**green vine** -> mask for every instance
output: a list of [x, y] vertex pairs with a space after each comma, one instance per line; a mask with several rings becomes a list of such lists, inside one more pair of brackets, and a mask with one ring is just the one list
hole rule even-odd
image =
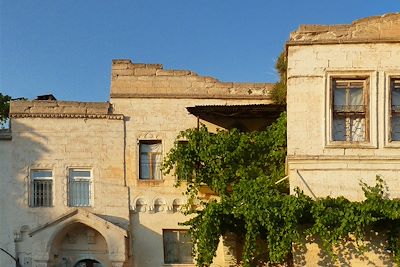
[[[211, 133], [203, 126], [198, 129], [189, 129], [180, 134], [179, 139], [187, 139], [187, 145], [177, 142], [164, 163], [164, 173], [173, 172], [177, 178], [177, 186], [184, 184], [189, 201], [185, 212], [193, 217], [184, 224], [190, 226], [190, 233], [193, 239], [197, 266], [209, 266], [215, 256], [220, 237], [233, 232], [244, 242], [241, 257], [242, 265], [252, 267], [262, 254], [267, 256], [262, 260], [274, 263], [289, 261], [293, 245], [301, 245], [303, 238], [317, 238], [321, 240], [322, 246], [334, 262], [337, 258], [335, 251], [342, 243], [351, 240], [357, 244], [356, 249], [361, 253], [367, 249], [363, 246], [367, 231], [373, 231], [387, 237], [387, 250], [391, 251], [395, 262], [400, 265], [400, 200], [392, 200], [387, 197], [383, 179], [377, 175], [376, 185], [360, 184], [365, 196], [365, 201], [353, 202], [343, 197], [333, 198], [329, 197], [313, 200], [298, 189], [294, 195], [289, 195], [287, 181], [281, 179], [285, 174], [286, 138], [286, 113], [263, 132], [243, 133], [236, 130]], [[205, 201], [201, 199], [201, 189], [205, 185], [219, 196], [213, 200]], [[267, 249], [260, 251], [260, 243], [264, 244]], [[193, 209], [193, 203], [200, 203], [200, 207]]]

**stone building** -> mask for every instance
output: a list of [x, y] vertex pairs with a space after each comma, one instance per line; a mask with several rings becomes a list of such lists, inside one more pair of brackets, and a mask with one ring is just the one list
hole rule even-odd
[[[376, 175], [381, 175], [389, 190], [389, 198], [400, 198], [400, 118], [399, 114], [400, 100], [400, 13], [358, 20], [349, 25], [304, 25], [292, 33], [287, 44], [288, 70], [287, 112], [288, 116], [288, 168], [291, 189], [299, 187], [312, 197], [333, 196], [344, 196], [352, 200], [362, 200], [364, 196], [359, 184], [361, 180], [371, 185], [375, 184]], [[347, 264], [354, 266], [365, 266], [366, 262], [374, 266], [390, 266], [390, 259], [384, 250], [385, 244], [380, 244], [378, 251], [370, 251], [363, 260], [355, 256]], [[309, 245], [304, 264], [311, 266], [323, 265], [314, 245]]]
[[[193, 266], [190, 241], [185, 234], [185, 228], [177, 224], [188, 220], [179, 211], [180, 207], [186, 200], [182, 194], [183, 188], [174, 188], [175, 177], [162, 175], [160, 168], [162, 159], [173, 145], [179, 131], [196, 127], [200, 120], [212, 129], [218, 127], [223, 128], [240, 127], [251, 130], [267, 124], [278, 114], [271, 102], [269, 94], [271, 84], [237, 83], [223, 83], [211, 77], [202, 77], [190, 71], [178, 70], [164, 70], [161, 64], [135, 64], [128, 60], [113, 60], [112, 68], [110, 102], [103, 103], [69, 102], [52, 100], [12, 101], [10, 111], [11, 131], [0, 135], [0, 247], [19, 258], [21, 265], [25, 267], [64, 266], [78, 267], [85, 266], [139, 266]], [[214, 266], [224, 266], [229, 257], [221, 245]], [[0, 251], [0, 266], [16, 266], [11, 257]]]

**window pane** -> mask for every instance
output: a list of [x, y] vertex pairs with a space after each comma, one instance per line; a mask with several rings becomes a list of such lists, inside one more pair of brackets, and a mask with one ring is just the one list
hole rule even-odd
[[400, 115], [393, 115], [392, 118], [392, 123], [391, 127], [392, 135], [392, 140], [395, 141], [400, 141]]
[[192, 252], [192, 245], [191, 241], [190, 236], [187, 235], [187, 231], [177, 230], [163, 230], [164, 248], [164, 262], [168, 264], [174, 263], [176, 264], [189, 263], [193, 263]]
[[363, 92], [362, 88], [360, 89], [351, 89], [350, 92], [350, 105], [354, 106], [355, 105], [363, 105]]
[[392, 90], [392, 96], [391, 94], [392, 101], [391, 99], [392, 103], [392, 106], [396, 106], [398, 107], [394, 109], [399, 109], [400, 103], [400, 90]]
[[31, 206], [36, 207], [47, 207], [52, 206], [52, 180], [50, 179], [38, 180], [40, 179], [36, 179], [32, 181], [32, 201]]
[[161, 154], [153, 154], [151, 155], [152, 161], [152, 169], [153, 179], [157, 179], [157, 180], [161, 179]]
[[365, 118], [361, 118], [357, 117], [359, 118], [350, 118], [350, 141], [354, 141], [359, 142], [365, 141]]
[[52, 171], [50, 170], [32, 170], [31, 173], [31, 177], [34, 179], [51, 179], [52, 177]]
[[162, 152], [162, 148], [161, 141], [157, 140], [155, 141], [143, 141], [140, 143], [139, 152], [140, 153], [139, 158], [139, 178], [142, 179], [161, 180], [161, 174]]
[[72, 169], [70, 170], [69, 185], [69, 206], [90, 206], [91, 192], [91, 171], [87, 170]]
[[346, 90], [344, 89], [335, 89], [334, 92], [334, 105], [337, 106], [342, 106], [346, 105]]
[[72, 177], [85, 177], [89, 178], [91, 177], [91, 173], [90, 170], [71, 170], [70, 173]]
[[333, 124], [332, 135], [333, 141], [346, 141], [346, 127], [345, 118], [343, 117], [337, 117], [333, 119]]
[[146, 153], [141, 153], [140, 156], [140, 179], [150, 179], [150, 162], [149, 155]]

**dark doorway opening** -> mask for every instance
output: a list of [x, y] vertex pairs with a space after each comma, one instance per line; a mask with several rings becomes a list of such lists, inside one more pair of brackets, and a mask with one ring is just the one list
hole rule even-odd
[[74, 267], [102, 267], [101, 263], [98, 262], [98, 261], [90, 259], [84, 259], [86, 260], [82, 260], [76, 263]]

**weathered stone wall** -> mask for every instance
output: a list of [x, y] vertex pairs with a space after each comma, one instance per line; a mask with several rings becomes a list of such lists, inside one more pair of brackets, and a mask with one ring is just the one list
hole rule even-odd
[[[189, 114], [185, 107], [200, 105], [229, 105], [252, 104], [265, 104], [272, 103], [269, 94], [272, 85], [248, 83], [244, 84], [232, 83], [222, 83], [213, 78], [199, 76], [191, 71], [171, 70], [164, 70], [160, 64], [134, 64], [129, 60], [113, 61], [112, 69], [111, 92], [111, 103], [116, 114], [124, 114], [126, 119], [126, 172], [127, 182], [131, 192], [130, 205], [134, 210], [131, 216], [131, 229], [133, 238], [134, 266], [160, 266], [163, 262], [163, 240], [162, 233], [163, 229], [182, 229], [179, 223], [186, 221], [187, 217], [173, 211], [173, 204], [174, 200], [185, 203], [185, 198], [182, 194], [184, 188], [174, 188], [175, 177], [171, 175], [162, 176], [162, 181], [147, 181], [139, 180], [139, 140], [161, 140], [163, 158], [167, 155], [180, 131], [197, 126], [197, 118]], [[220, 246], [218, 256], [215, 260], [215, 266], [224, 266], [223, 248]], [[166, 204], [164, 210], [158, 213], [154, 204], [157, 199], [162, 199]], [[139, 211], [136, 206], [137, 201], [144, 201], [148, 208], [144, 211]]]
[[304, 44], [329, 43], [367, 43], [390, 42], [397, 42], [400, 37], [400, 33], [399, 29], [400, 25], [399, 13], [395, 13], [393, 14], [387, 14], [380, 16], [376, 16], [360, 19], [355, 21], [351, 24], [347, 25], [301, 25], [297, 31], [293, 32], [290, 36], [289, 45]]
[[[373, 185], [375, 176], [381, 174], [387, 183], [391, 192], [392, 197], [400, 197], [400, 159], [398, 151], [400, 145], [395, 142], [388, 142], [388, 79], [391, 74], [400, 74], [400, 43], [394, 44], [357, 44], [292, 46], [288, 47], [288, 130], [288, 156], [291, 187], [301, 186], [307, 193], [319, 196], [333, 196], [344, 195], [354, 200], [362, 199], [362, 193], [359, 183], [360, 178]], [[329, 140], [329, 122], [330, 111], [328, 101], [330, 75], [348, 76], [365, 75], [370, 78], [370, 99], [369, 104], [370, 116], [370, 141], [365, 144], [342, 146], [331, 145]]]
[[[291, 190], [298, 187], [311, 197], [344, 196], [352, 200], [362, 200], [364, 196], [359, 184], [361, 180], [371, 185], [375, 184], [375, 176], [380, 174], [385, 181], [389, 190], [389, 198], [400, 198], [400, 142], [389, 142], [389, 78], [400, 74], [400, 13], [386, 16], [369, 18], [357, 21], [351, 25], [329, 26], [304, 26], [292, 34], [287, 46], [288, 60], [288, 95], [287, 102], [288, 124], [288, 169]], [[331, 140], [332, 115], [331, 102], [331, 77], [363, 77], [369, 80], [368, 92], [369, 98], [367, 110], [369, 140], [361, 143], [336, 143]], [[350, 266], [365, 266], [366, 262], [384, 267], [391, 260], [384, 250], [379, 250], [367, 252], [367, 257], [352, 257]], [[303, 252], [296, 250], [294, 254], [304, 255], [306, 263], [297, 260], [297, 265], [324, 265], [316, 244], [307, 244]], [[371, 247], [382, 245], [378, 239], [371, 239]]]
[[[20, 255], [21, 259], [33, 257], [35, 253], [28, 250], [34, 247], [31, 238], [26, 234], [31, 230], [77, 208], [68, 206], [67, 199], [68, 176], [69, 168], [88, 168], [92, 170], [93, 196], [93, 202], [91, 206], [84, 209], [99, 215], [128, 230], [129, 220], [128, 191], [124, 184], [124, 130], [122, 116], [115, 116], [109, 113], [109, 103], [87, 103], [44, 101], [19, 101], [11, 103], [11, 110], [12, 140], [0, 140], [0, 152], [2, 160], [0, 162], [0, 195], [1, 209], [0, 246], [9, 249], [14, 256], [15, 249], [13, 233], [21, 233], [23, 239], [16, 242], [17, 252], [21, 252], [18, 247], [28, 248]], [[53, 173], [53, 207], [29, 207], [29, 172], [31, 168], [44, 169], [51, 169]], [[10, 266], [6, 255], [0, 255], [0, 266]]]
[[154, 98], [183, 98], [224, 99], [255, 99], [259, 100], [264, 99], [269, 99], [269, 92], [273, 84], [259, 83], [243, 83], [221, 82], [212, 77], [208, 77], [200, 76], [191, 71], [185, 70], [165, 70], [161, 64], [149, 64], [133, 63], [129, 60], [114, 60], [112, 66], [111, 89], [111, 98], [129, 97]]

